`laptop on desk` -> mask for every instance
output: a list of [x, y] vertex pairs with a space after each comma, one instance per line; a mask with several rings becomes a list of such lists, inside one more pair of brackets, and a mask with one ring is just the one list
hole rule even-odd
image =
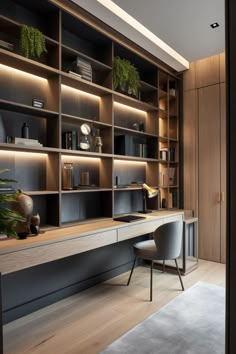
[[129, 222], [129, 223], [132, 222], [138, 221], [142, 219], [146, 219], [145, 218], [144, 216], [128, 215], [124, 215], [126, 216], [122, 216], [114, 218], [113, 219], [114, 221]]

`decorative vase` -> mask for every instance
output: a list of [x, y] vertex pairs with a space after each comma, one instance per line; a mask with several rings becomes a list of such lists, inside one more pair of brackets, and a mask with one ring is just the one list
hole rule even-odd
[[1, 113], [0, 116], [0, 142], [6, 142], [6, 133], [4, 124], [3, 119]]

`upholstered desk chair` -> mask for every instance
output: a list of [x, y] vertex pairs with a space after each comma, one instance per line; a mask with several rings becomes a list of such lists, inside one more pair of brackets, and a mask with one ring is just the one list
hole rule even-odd
[[134, 246], [134, 252], [135, 256], [134, 260], [127, 284], [128, 287], [132, 276], [136, 261], [137, 257], [147, 260], [151, 260], [150, 275], [150, 301], [152, 301], [152, 285], [153, 265], [154, 261], [174, 260], [181, 285], [183, 292], [184, 290], [184, 286], [181, 277], [177, 261], [181, 251], [183, 228], [183, 221], [176, 221], [160, 225], [153, 233], [153, 239], [136, 243]]

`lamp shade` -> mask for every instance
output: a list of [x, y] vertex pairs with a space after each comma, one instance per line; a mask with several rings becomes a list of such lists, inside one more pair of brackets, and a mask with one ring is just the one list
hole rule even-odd
[[147, 194], [148, 198], [152, 198], [156, 196], [158, 194], [158, 190], [150, 187], [146, 184], [144, 184], [146, 183], [142, 184], [142, 188], [146, 190], [147, 192]]

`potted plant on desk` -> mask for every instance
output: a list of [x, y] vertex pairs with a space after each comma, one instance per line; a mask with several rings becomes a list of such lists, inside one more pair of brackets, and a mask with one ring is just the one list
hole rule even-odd
[[[0, 234], [3, 238], [12, 237], [16, 237], [17, 235], [16, 231], [15, 230], [17, 223], [21, 222], [25, 222], [25, 218], [19, 213], [16, 211], [11, 209], [10, 206], [12, 202], [16, 202], [18, 194], [20, 193], [14, 191], [13, 189], [6, 187], [10, 184], [8, 183], [16, 182], [15, 180], [11, 179], [4, 178], [0, 178]], [[2, 170], [0, 170], [0, 174], [9, 171], [6, 169]]]

